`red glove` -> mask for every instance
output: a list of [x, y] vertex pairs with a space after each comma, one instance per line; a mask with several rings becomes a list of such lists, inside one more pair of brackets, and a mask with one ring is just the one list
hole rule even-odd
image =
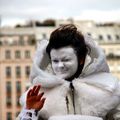
[[26, 108], [29, 109], [41, 110], [44, 104], [45, 100], [45, 98], [42, 98], [42, 97], [44, 93], [39, 93], [39, 91], [41, 87], [39, 84], [38, 86], [34, 86], [33, 88], [28, 91], [27, 96], [26, 104]]

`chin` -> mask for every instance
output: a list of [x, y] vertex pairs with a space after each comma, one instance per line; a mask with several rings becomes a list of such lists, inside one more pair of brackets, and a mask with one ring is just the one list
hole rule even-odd
[[67, 77], [62, 78], [68, 81], [72, 81], [72, 77], [70, 76], [68, 77]]

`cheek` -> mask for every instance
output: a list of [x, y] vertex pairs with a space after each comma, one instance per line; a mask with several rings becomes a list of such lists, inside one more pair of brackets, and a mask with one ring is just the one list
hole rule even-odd
[[72, 71], [76, 72], [78, 68], [78, 61], [77, 60], [75, 61], [71, 64], [71, 67]]
[[79, 65], [73, 65], [73, 69], [72, 67], [73, 71], [75, 71], [76, 73], [78, 66]]
[[68, 66], [73, 67], [77, 67], [78, 66], [78, 62], [79, 61], [75, 60], [73, 61], [72, 61], [66, 64]]

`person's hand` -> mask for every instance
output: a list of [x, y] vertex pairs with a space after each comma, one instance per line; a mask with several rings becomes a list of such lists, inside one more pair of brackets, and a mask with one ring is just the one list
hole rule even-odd
[[27, 94], [26, 107], [28, 109], [33, 109], [38, 110], [42, 109], [43, 106], [45, 101], [45, 98], [42, 98], [42, 97], [44, 93], [39, 93], [39, 91], [41, 87], [39, 84], [38, 86], [34, 86], [33, 88], [29, 90]]

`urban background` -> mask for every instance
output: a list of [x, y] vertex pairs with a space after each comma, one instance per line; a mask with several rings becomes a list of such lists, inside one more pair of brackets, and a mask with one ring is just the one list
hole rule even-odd
[[0, 0], [0, 120], [14, 120], [21, 110], [21, 105], [20, 107], [19, 99], [22, 93], [26, 91], [30, 85], [29, 77], [32, 64], [32, 61], [34, 58], [35, 51], [37, 47], [41, 40], [45, 39], [49, 40], [49, 37], [52, 31], [58, 27], [65, 24], [75, 24], [79, 30], [86, 34], [88, 34], [93, 37], [94, 41], [101, 46], [105, 53], [107, 61], [109, 65], [110, 69], [114, 76], [120, 79], [120, 0], [85, 0], [83, 1], [77, 0], [21, 0]]
[[37, 21], [31, 21], [27, 24], [23, 26], [23, 25], [18, 24], [14, 27], [4, 27], [0, 28], [0, 120], [14, 120], [15, 118], [19, 113], [21, 109], [20, 103], [19, 102], [19, 98], [24, 91], [28, 88], [30, 84], [29, 77], [30, 71], [32, 64], [32, 60], [34, 57], [35, 50], [37, 46], [40, 42], [41, 40], [45, 39], [49, 40], [50, 33], [56, 28], [64, 24], [74, 24], [83, 32], [92, 36], [95, 41], [96, 42], [102, 47], [104, 51], [111, 71], [114, 75], [120, 79], [120, 24], [116, 23], [105, 23], [100, 24], [96, 23], [93, 21], [75, 21], [71, 19], [65, 20], [57, 20], [57, 21], [48, 19], [41, 23]]

